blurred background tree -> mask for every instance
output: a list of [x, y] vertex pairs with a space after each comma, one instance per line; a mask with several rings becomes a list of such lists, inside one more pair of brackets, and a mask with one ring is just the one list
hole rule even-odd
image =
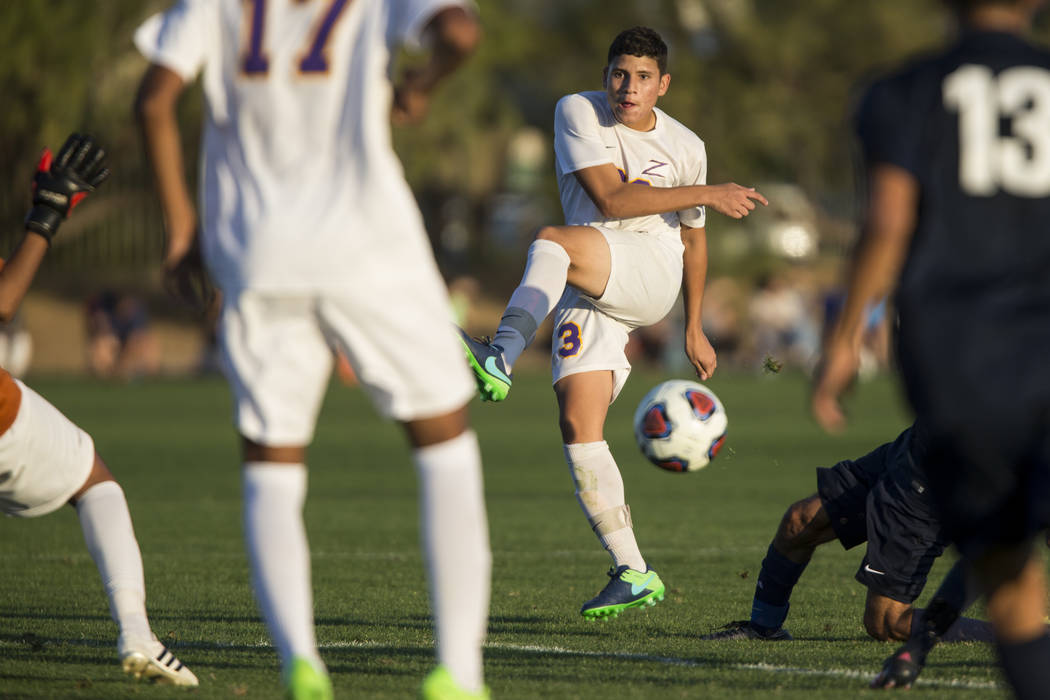
[[[848, 221], [852, 213], [853, 175], [848, 117], [855, 86], [873, 71], [913, 51], [943, 42], [952, 25], [938, 0], [633, 0], [599, 3], [588, 0], [478, 0], [486, 35], [478, 55], [442, 89], [423, 127], [396, 130], [396, 142], [447, 274], [474, 273], [494, 262], [516, 261], [514, 270], [498, 269], [493, 291], [514, 283], [533, 225], [561, 220], [553, 174], [551, 139], [553, 107], [560, 95], [599, 88], [608, 43], [619, 30], [642, 23], [658, 30], [670, 44], [672, 87], [660, 106], [701, 135], [708, 147], [711, 182], [790, 183], [804, 193], [826, 220]], [[85, 128], [99, 135], [112, 153], [114, 180], [58, 240], [42, 282], [54, 288], [75, 287], [82, 276], [105, 274], [155, 286], [163, 235], [131, 112], [134, 89], [146, 65], [131, 44], [132, 31], [147, 15], [168, 5], [164, 0], [108, 0], [99, 4], [68, 0], [21, 0], [0, 5], [0, 95], [0, 154], [7, 166], [0, 174], [1, 256], [18, 236], [27, 200], [26, 183], [42, 145], [58, 146], [68, 131]], [[200, 123], [200, 90], [192, 90], [181, 107], [187, 125]], [[732, 230], [732, 223], [714, 216], [708, 225], [713, 233]], [[191, 169], [199, 143], [191, 135], [185, 145]]]

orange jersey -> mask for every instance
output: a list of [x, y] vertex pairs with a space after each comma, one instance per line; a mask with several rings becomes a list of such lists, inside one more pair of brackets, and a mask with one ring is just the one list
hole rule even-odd
[[14, 422], [20, 408], [22, 393], [18, 385], [6, 370], [0, 369], [0, 434], [6, 432]]

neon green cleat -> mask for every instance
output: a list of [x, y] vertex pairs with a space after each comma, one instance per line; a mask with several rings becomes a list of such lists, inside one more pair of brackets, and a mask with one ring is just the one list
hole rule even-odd
[[461, 688], [456, 682], [446, 667], [440, 665], [428, 674], [423, 683], [420, 692], [420, 699], [425, 700], [490, 700], [491, 694], [488, 687], [484, 687], [480, 693], [472, 693]]
[[597, 596], [584, 604], [581, 609], [581, 615], [588, 619], [615, 618], [626, 609], [643, 606], [651, 606], [664, 599], [665, 587], [657, 573], [650, 568], [643, 572], [631, 569], [625, 565], [607, 572], [611, 580]]
[[511, 375], [507, 372], [501, 349], [485, 339], [475, 339], [466, 334], [462, 329], [458, 329], [461, 341], [465, 351], [466, 357], [475, 376], [479, 394], [483, 401], [491, 401], [496, 402], [503, 401], [508, 395], [512, 382]]
[[285, 675], [286, 697], [290, 700], [333, 700], [333, 692], [330, 679], [324, 669], [319, 669], [307, 659], [302, 657], [294, 657], [289, 670]]

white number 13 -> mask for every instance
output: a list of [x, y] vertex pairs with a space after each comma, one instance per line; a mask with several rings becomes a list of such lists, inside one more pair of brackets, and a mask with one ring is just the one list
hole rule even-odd
[[[992, 196], [1000, 189], [1015, 196], [1032, 197], [1050, 196], [1050, 72], [1035, 67], [1016, 67], [1005, 70], [997, 76], [987, 67], [978, 65], [964, 65], [947, 77], [943, 85], [943, 96], [946, 107], [959, 113], [959, 180], [964, 192], [974, 196]], [[1011, 119], [1011, 134], [1000, 134], [1000, 120], [1005, 117]]]

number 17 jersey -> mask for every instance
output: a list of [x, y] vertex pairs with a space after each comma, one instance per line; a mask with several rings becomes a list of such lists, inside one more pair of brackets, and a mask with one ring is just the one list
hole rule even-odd
[[345, 289], [357, 268], [383, 260], [402, 260], [399, 274], [409, 273], [419, 260], [432, 257], [417, 206], [390, 141], [391, 63], [399, 45], [417, 46], [428, 21], [445, 6], [472, 6], [460, 0], [182, 0], [163, 13], [150, 18], [136, 31], [135, 44], [150, 61], [170, 69], [189, 84], [200, 74], [207, 106], [200, 163], [200, 213], [205, 259], [218, 282], [227, 293], [243, 290], [304, 292]]

